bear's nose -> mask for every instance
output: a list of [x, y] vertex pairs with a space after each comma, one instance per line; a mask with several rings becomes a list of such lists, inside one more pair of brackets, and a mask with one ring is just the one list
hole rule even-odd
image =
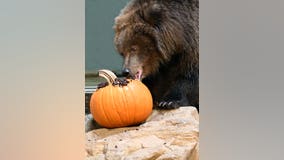
[[124, 68], [122, 71], [122, 75], [124, 76], [128, 76], [130, 74], [130, 70], [128, 68]]

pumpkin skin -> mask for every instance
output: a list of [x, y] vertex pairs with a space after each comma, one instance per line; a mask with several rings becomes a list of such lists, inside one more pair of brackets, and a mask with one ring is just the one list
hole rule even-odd
[[96, 122], [100, 125], [104, 127], [110, 128], [123, 127], [138, 124], [146, 120], [152, 111], [153, 103], [151, 94], [147, 87], [140, 81], [136, 80], [128, 79], [128, 84], [123, 86], [119, 85], [113, 85], [109, 84], [106, 86], [97, 90], [92, 94], [90, 102], [90, 110]]

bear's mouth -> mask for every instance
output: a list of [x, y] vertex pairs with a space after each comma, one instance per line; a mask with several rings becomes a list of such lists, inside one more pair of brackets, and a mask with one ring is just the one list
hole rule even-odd
[[136, 79], [141, 81], [142, 79], [142, 75], [143, 71], [144, 70], [140, 69], [136, 72], [135, 76], [135, 80]]

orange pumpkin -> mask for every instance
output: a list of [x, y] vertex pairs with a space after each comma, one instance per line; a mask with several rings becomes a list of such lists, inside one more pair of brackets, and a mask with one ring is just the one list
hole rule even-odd
[[106, 78], [108, 82], [108, 85], [98, 89], [92, 94], [90, 102], [90, 110], [96, 122], [102, 126], [108, 128], [123, 127], [138, 124], [146, 120], [149, 115], [151, 114], [153, 105], [152, 97], [150, 92], [146, 86], [142, 82], [138, 80], [127, 79], [127, 81], [118, 81], [118, 80], [114, 73], [108, 70], [99, 70], [99, 76]]

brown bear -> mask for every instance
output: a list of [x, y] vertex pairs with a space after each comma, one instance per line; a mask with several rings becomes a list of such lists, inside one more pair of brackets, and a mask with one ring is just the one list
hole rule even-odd
[[123, 73], [139, 79], [150, 89], [153, 97], [155, 107], [169, 109], [176, 108], [180, 106], [195, 106], [198, 110], [199, 104], [199, 4], [198, 0], [131, 0], [121, 11], [120, 15], [115, 18], [115, 23], [114, 27], [115, 33], [114, 42], [117, 50], [124, 58]]

